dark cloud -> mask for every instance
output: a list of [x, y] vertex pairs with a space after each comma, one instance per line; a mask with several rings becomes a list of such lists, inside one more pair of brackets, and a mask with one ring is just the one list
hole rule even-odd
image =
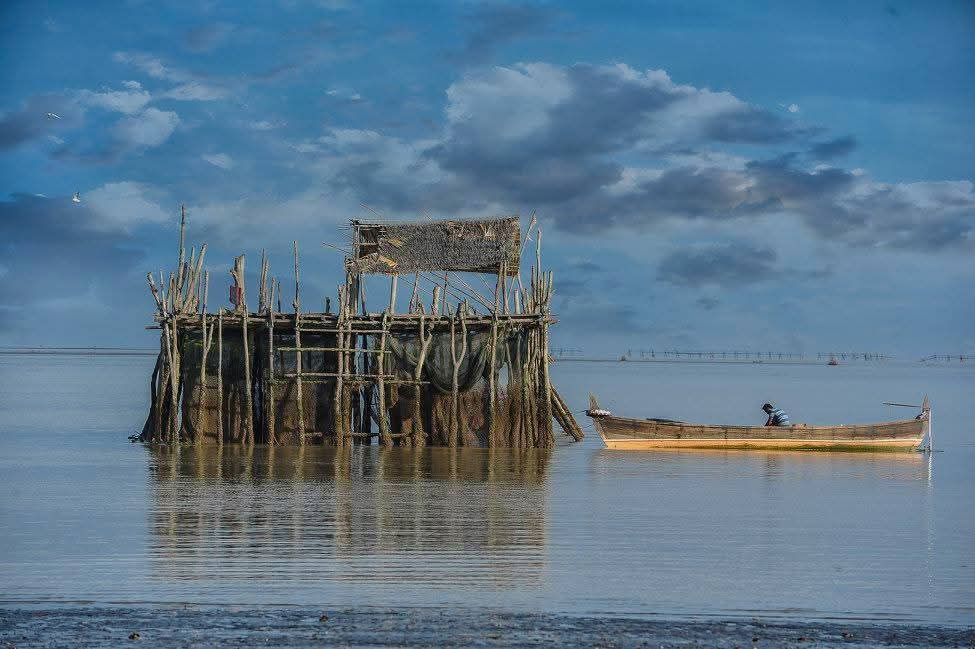
[[[369, 150], [339, 150], [327, 165], [332, 189], [353, 193], [372, 205], [399, 210], [428, 209], [440, 213], [470, 212], [502, 205], [534, 207], [564, 230], [587, 234], [615, 227], [641, 231], [665, 221], [744, 219], [777, 215], [800, 218], [818, 237], [853, 246], [929, 250], [971, 247], [975, 242], [975, 194], [969, 181], [886, 185], [860, 172], [833, 166], [809, 166], [809, 156], [796, 152], [780, 154], [781, 144], [800, 142], [820, 129], [806, 128], [725, 94], [676, 84], [662, 71], [640, 72], [626, 66], [521, 64], [472, 73], [448, 89], [447, 123], [440, 137], [419, 145], [369, 132]], [[813, 144], [810, 156], [838, 156], [857, 144], [852, 135]], [[732, 143], [746, 143], [767, 151], [768, 157], [745, 161], [722, 150]]]
[[198, 53], [211, 51], [225, 42], [228, 37], [233, 31], [233, 26], [226, 23], [211, 23], [194, 28], [185, 33], [184, 40], [184, 46], [189, 50]]
[[[595, 302], [580, 295], [570, 300], [564, 300], [559, 303], [557, 311], [560, 322], [573, 331], [591, 333], [603, 335], [640, 334], [652, 331], [652, 322], [639, 307], [626, 304]], [[561, 281], [557, 284], [561, 288]]]
[[847, 135], [826, 141], [817, 143], [810, 147], [808, 153], [813, 159], [820, 160], [829, 160], [849, 154], [857, 147], [857, 141], [855, 137], [851, 135]]
[[782, 143], [792, 139], [801, 131], [790, 122], [767, 110], [745, 105], [737, 109], [715, 115], [709, 119], [703, 130], [709, 138], [719, 142], [729, 143], [770, 144]]
[[715, 298], [706, 296], [702, 296], [695, 301], [697, 305], [707, 311], [713, 310], [720, 305], [720, 301]]
[[828, 199], [843, 191], [851, 188], [856, 179], [852, 172], [837, 168], [826, 168], [809, 171], [794, 166], [796, 155], [790, 154], [772, 159], [751, 161], [746, 166], [748, 175], [755, 183], [752, 193], [760, 198], [763, 202], [772, 201], [784, 206], [794, 206], [808, 201]]
[[[44, 136], [54, 134], [66, 128], [76, 126], [79, 118], [69, 99], [61, 95], [47, 94], [30, 97], [19, 110], [0, 114], [0, 150], [9, 149]], [[48, 113], [55, 113], [61, 119], [49, 117]]]
[[[53, 199], [17, 194], [9, 201], [0, 201], [0, 248], [3, 252], [0, 263], [4, 270], [3, 280], [0, 284], [0, 308], [11, 310], [29, 309], [33, 303], [55, 300], [82, 301], [93, 286], [117, 287], [124, 276], [135, 277], [134, 271], [144, 257], [143, 251], [133, 245], [128, 235], [103, 231], [92, 226], [99, 221], [85, 204], [74, 204], [70, 198]], [[120, 295], [120, 299], [127, 302], [132, 295]]]
[[536, 34], [553, 22], [557, 15], [553, 10], [544, 7], [508, 4], [484, 4], [479, 6], [466, 16], [469, 32], [465, 41], [459, 52], [460, 57], [465, 61], [471, 63], [481, 63], [490, 59], [497, 49], [506, 43], [531, 34]]
[[569, 264], [569, 271], [578, 272], [590, 274], [602, 272], [606, 270], [604, 266], [590, 260], [578, 260]]
[[780, 272], [776, 269], [777, 254], [772, 248], [742, 243], [713, 244], [703, 248], [678, 250], [666, 256], [658, 265], [657, 274], [659, 279], [679, 286], [698, 287], [709, 285], [728, 287], [747, 285], [772, 279]]

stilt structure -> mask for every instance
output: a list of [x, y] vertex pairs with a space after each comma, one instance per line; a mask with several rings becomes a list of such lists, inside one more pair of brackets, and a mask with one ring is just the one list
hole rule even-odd
[[[230, 307], [207, 313], [209, 276], [204, 270], [205, 245], [185, 258], [186, 211], [181, 215], [179, 262], [167, 282], [148, 273], [148, 286], [156, 304], [155, 327], [161, 330], [161, 349], [150, 382], [151, 405], [141, 438], [156, 443], [328, 444], [338, 446], [376, 443], [387, 446], [553, 447], [553, 419], [572, 439], [582, 439], [583, 432], [550, 381], [549, 327], [557, 322], [550, 311], [554, 276], [541, 268], [541, 232], [534, 219], [536, 250], [527, 288], [522, 285], [520, 263], [524, 246], [518, 217], [414, 222], [351, 222], [351, 244], [346, 250], [344, 284], [338, 288], [337, 313], [331, 313], [330, 298], [324, 298], [324, 312], [302, 312], [298, 243], [294, 242], [294, 312], [282, 313], [279, 282], [269, 275], [270, 263], [263, 254], [256, 312], [248, 309], [243, 254], [234, 260], [229, 291]], [[368, 311], [364, 287], [369, 275], [389, 278], [389, 298], [379, 311]], [[398, 276], [414, 276], [407, 312], [397, 312]], [[430, 305], [423, 303], [424, 280], [432, 288]], [[494, 296], [489, 299], [470, 283], [478, 281]]]

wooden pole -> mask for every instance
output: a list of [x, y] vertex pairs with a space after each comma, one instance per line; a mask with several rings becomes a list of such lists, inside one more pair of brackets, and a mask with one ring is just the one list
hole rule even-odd
[[213, 325], [211, 320], [208, 331], [206, 308], [208, 293], [209, 275], [207, 271], [204, 276], [203, 303], [202, 301], [203, 312], [201, 316], [202, 333], [201, 348], [202, 346], [199, 381], [199, 399], [197, 407], [196, 427], [194, 442], [202, 443], [203, 433], [202, 423], [205, 410], [206, 382], [206, 366], [213, 335]]
[[389, 324], [389, 312], [383, 312], [378, 353], [375, 363], [377, 377], [376, 381], [378, 408], [378, 421], [381, 445], [387, 447], [392, 445], [392, 438], [390, 434], [385, 392], [386, 356], [386, 350], [387, 332]]
[[218, 310], [218, 444], [222, 445], [224, 440], [224, 429], [223, 425], [224, 413], [223, 384], [223, 375], [222, 371], [223, 365], [223, 307]]
[[[336, 351], [336, 369], [335, 386], [333, 402], [333, 426], [335, 430], [337, 448], [343, 446], [344, 440], [344, 435], [343, 431], [344, 421], [343, 407], [344, 403], [343, 394], [343, 379], [345, 354], [340, 351]], [[348, 286], [347, 281], [345, 286], [338, 289], [337, 335], [337, 349], [341, 350], [344, 346], [345, 340], [343, 329], [344, 325], [346, 294]]]
[[439, 285], [435, 285], [433, 288], [433, 292], [431, 308], [431, 313], [434, 315], [438, 315], [440, 312], [440, 297], [441, 289]]
[[168, 351], [166, 347], [165, 334], [160, 334], [160, 355], [167, 359], [162, 363], [162, 367], [158, 377], [156, 398], [155, 402], [156, 406], [153, 437], [153, 442], [161, 442], [164, 436], [163, 425], [163, 411], [165, 407], [165, 395], [169, 381], [168, 374]]
[[506, 271], [506, 263], [502, 261], [494, 292], [494, 307], [492, 311], [490, 356], [489, 363], [489, 380], [488, 419], [489, 447], [494, 448], [500, 445], [497, 438], [496, 423], [495, 417], [496, 413], [496, 390], [498, 327], [498, 312], [500, 304], [500, 279]]
[[185, 256], [185, 234], [186, 218], [185, 205], [181, 205], [181, 214], [179, 240], [178, 260], [177, 269], [177, 286], [181, 285], [183, 276], [183, 268]]
[[239, 304], [238, 308], [242, 318], [242, 335], [245, 388], [245, 407], [246, 411], [245, 426], [246, 441], [249, 445], [254, 443], [253, 417], [253, 403], [249, 345], [248, 323], [249, 317], [246, 295], [245, 274], [245, 255], [241, 255], [235, 259], [235, 265], [232, 273], [239, 289]]
[[444, 272], [443, 285], [442, 300], [442, 311], [441, 315], [445, 315], [449, 313], [448, 302], [447, 298], [448, 292], [448, 272]]
[[164, 322], [166, 341], [167, 356], [169, 367], [170, 391], [170, 418], [168, 440], [170, 444], [178, 442], [180, 433], [178, 396], [179, 390], [179, 362], [177, 354], [177, 329], [175, 318]]
[[415, 448], [425, 445], [425, 433], [423, 429], [422, 406], [421, 402], [422, 398], [421, 381], [424, 363], [433, 338], [432, 323], [429, 333], [425, 333], [425, 324], [426, 316], [420, 313], [419, 328], [420, 350], [416, 366], [414, 370], [414, 408], [413, 421], [412, 444]]
[[415, 272], [414, 281], [410, 302], [409, 312], [411, 313], [415, 312], [418, 306], [420, 301], [419, 292], [419, 281], [420, 277], [419, 272]]
[[553, 411], [552, 406], [552, 389], [548, 353], [548, 323], [543, 321], [541, 335], [541, 342], [540, 349], [542, 368], [541, 404], [543, 413], [541, 447], [548, 448], [554, 446], [554, 434], [552, 428]]
[[267, 402], [265, 412], [268, 435], [268, 444], [272, 446], [276, 444], [275, 419], [276, 403], [275, 405], [274, 384], [275, 379], [274, 366], [274, 324], [273, 297], [268, 303], [268, 309], [267, 313], [268, 321], [267, 327], [268, 331], [268, 359], [267, 376], [265, 386], [265, 390]]
[[397, 285], [398, 279], [398, 274], [393, 274], [391, 278], [390, 292], [389, 311], [390, 314], [394, 314], [396, 311]]
[[294, 332], [296, 352], [296, 391], [298, 418], [298, 425], [299, 445], [303, 445], [305, 441], [305, 430], [302, 377], [302, 357], [300, 333], [300, 284], [299, 267], [298, 244], [295, 240], [293, 243], [294, 257], [295, 291], [295, 296], [293, 301], [294, 315]]
[[[452, 385], [452, 403], [449, 447], [454, 447], [458, 445], [460, 440], [459, 378], [459, 371], [467, 352], [467, 327], [464, 312], [465, 302], [457, 305], [456, 315], [451, 319], [450, 328], [451, 357], [453, 362]], [[455, 322], [459, 320], [461, 327], [461, 349], [458, 355], [455, 344]]]

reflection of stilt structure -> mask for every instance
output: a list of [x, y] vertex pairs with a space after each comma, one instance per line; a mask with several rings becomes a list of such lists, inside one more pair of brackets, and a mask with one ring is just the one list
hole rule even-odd
[[339, 448], [324, 446], [202, 445], [188, 448], [155, 447], [151, 451], [149, 526], [153, 576], [171, 580], [210, 582], [241, 580], [292, 582], [352, 581], [380, 584], [391, 579], [413, 586], [454, 586], [461, 584], [508, 588], [538, 585], [542, 579], [546, 558], [547, 470], [551, 449], [494, 450], [490, 449]]
[[[536, 252], [527, 287], [522, 284], [520, 263], [523, 246], [518, 218], [410, 223], [352, 223], [351, 250], [345, 260], [345, 282], [338, 290], [337, 314], [326, 297], [324, 312], [302, 312], [298, 249], [295, 241], [293, 314], [281, 311], [280, 283], [269, 275], [269, 261], [262, 257], [256, 312], [248, 309], [244, 255], [235, 258], [229, 297], [234, 307], [211, 314], [206, 311], [209, 277], [203, 270], [206, 244], [185, 259], [185, 211], [181, 223], [178, 269], [168, 278], [147, 276], [157, 306], [156, 321], [162, 331], [161, 349], [151, 381], [151, 407], [142, 435], [145, 441], [172, 443], [189, 442], [345, 445], [378, 443], [384, 446], [550, 447], [554, 444], [553, 419], [575, 440], [583, 435], [570, 410], [550, 383], [548, 350], [553, 276], [541, 269], [541, 230], [535, 230]], [[390, 283], [388, 306], [377, 312], [368, 311], [363, 279], [368, 275], [387, 275]], [[407, 312], [396, 312], [399, 276], [413, 274], [413, 288]], [[434, 284], [429, 306], [423, 301], [421, 280]], [[494, 291], [491, 300], [465, 279], [465, 275]], [[493, 287], [483, 280], [484, 274], [495, 277]]]

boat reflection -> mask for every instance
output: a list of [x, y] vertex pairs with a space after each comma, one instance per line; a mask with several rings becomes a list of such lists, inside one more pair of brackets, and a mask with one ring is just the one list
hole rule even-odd
[[321, 446], [293, 447], [252, 447], [227, 445], [150, 450], [150, 538], [153, 573], [156, 578], [182, 580], [256, 579], [371, 582], [393, 579], [424, 585], [506, 588], [537, 584], [545, 564], [547, 490], [545, 474], [552, 452], [543, 450], [358, 448], [341, 450]]
[[724, 449], [657, 449], [645, 451], [603, 449], [592, 455], [591, 466], [596, 472], [625, 472], [630, 470], [679, 472], [684, 467], [689, 472], [699, 471], [704, 464], [715, 470], [722, 466], [731, 467], [735, 473], [746, 475], [759, 474], [766, 478], [799, 478], [803, 476], [869, 477], [930, 483], [932, 472], [932, 454], [921, 452], [864, 452], [772, 450]]

